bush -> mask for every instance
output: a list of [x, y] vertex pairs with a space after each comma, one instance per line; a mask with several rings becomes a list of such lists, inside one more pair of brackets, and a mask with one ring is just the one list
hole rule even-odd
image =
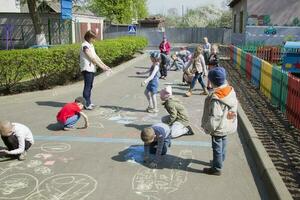
[[[80, 44], [73, 44], [69, 45], [62, 45], [47, 49], [28, 49], [4, 51], [0, 51], [0, 90], [5, 93], [9, 93], [21, 82], [28, 80], [33, 83], [32, 87], [39, 89], [44, 89], [54, 85], [61, 84], [76, 80], [80, 77], [79, 64], [79, 60]], [[123, 61], [131, 58], [134, 54], [136, 52], [147, 46], [147, 39], [140, 37], [122, 37], [114, 39], [110, 39], [101, 41], [97, 41], [94, 43], [95, 49], [97, 53], [104, 63], [111, 67], [116, 65]]]

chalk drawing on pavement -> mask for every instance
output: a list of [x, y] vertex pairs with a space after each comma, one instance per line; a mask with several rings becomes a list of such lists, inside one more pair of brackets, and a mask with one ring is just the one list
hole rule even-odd
[[34, 170], [35, 174], [42, 175], [48, 175], [52, 174], [52, 173], [51, 169], [45, 166], [38, 166], [40, 167], [36, 167]]
[[25, 199], [27, 200], [67, 200], [83, 200], [96, 190], [98, 184], [96, 180], [90, 176], [83, 174], [59, 174], [49, 177], [42, 181], [38, 187], [37, 191]]
[[39, 166], [42, 165], [42, 161], [38, 160], [30, 160], [29, 163], [28, 162], [26, 166], [29, 168], [34, 168]]
[[39, 153], [35, 155], [34, 158], [38, 158], [46, 160], [49, 158], [50, 158], [54, 155], [51, 154], [43, 153]]
[[[144, 169], [139, 169], [133, 178], [132, 183], [132, 188], [135, 193], [141, 196], [143, 196], [147, 199], [160, 200], [160, 198], [165, 196], [180, 189], [183, 184], [187, 182], [187, 174], [188, 176], [187, 168], [191, 162], [188, 160], [193, 158], [192, 150], [184, 150], [179, 153], [178, 158], [180, 159], [175, 159], [172, 164], [172, 170]], [[184, 160], [188, 162], [183, 165], [179, 160]]]
[[15, 199], [23, 199], [30, 194], [35, 191], [38, 185], [38, 181], [37, 178], [29, 174], [25, 173], [16, 173], [18, 174], [9, 175], [5, 177], [0, 179], [0, 199], [6, 199], [4, 200]]
[[41, 146], [41, 150], [48, 153], [60, 153], [69, 151], [71, 149], [71, 145], [70, 145], [66, 143], [46, 143]]

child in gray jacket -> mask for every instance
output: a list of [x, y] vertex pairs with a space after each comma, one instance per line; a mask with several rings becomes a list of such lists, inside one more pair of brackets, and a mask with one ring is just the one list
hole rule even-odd
[[213, 88], [213, 92], [205, 99], [204, 110], [202, 118], [202, 127], [205, 131], [205, 133], [210, 134], [212, 138], [213, 160], [211, 168], [204, 168], [202, 172], [213, 175], [221, 175], [221, 172], [225, 158], [226, 153], [227, 135], [234, 133], [237, 129], [237, 109], [238, 103], [235, 92], [233, 87], [229, 86], [226, 81], [226, 70], [222, 67], [217, 67], [209, 71], [208, 78], [211, 82]]

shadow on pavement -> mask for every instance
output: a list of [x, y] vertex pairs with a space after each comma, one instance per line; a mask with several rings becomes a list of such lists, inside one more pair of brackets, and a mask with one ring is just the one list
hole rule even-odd
[[63, 107], [66, 103], [61, 102], [49, 101], [38, 101], [34, 103], [38, 104], [36, 105], [42, 106], [57, 107]]
[[142, 69], [149, 69], [149, 67], [144, 67], [136, 66], [133, 68]]
[[138, 78], [145, 79], [149, 76], [140, 76], [136, 75], [127, 76], [130, 78]]
[[[192, 159], [186, 159], [178, 157], [173, 155], [168, 154], [163, 156], [161, 161], [158, 166], [157, 169], [176, 169], [185, 171], [190, 172], [198, 173], [202, 173], [202, 170], [189, 167], [190, 163], [198, 164], [204, 166], [210, 166], [210, 163], [208, 162]], [[144, 162], [144, 146], [142, 145], [131, 145], [131, 146], [124, 150], [119, 152], [118, 155], [112, 157], [112, 160], [120, 162], [127, 162], [137, 164], [139, 164], [148, 168], [151, 168], [145, 163]]]
[[60, 131], [64, 128], [63, 127], [61, 124], [57, 123], [51, 123], [53, 124], [49, 124], [47, 127], [48, 130], [53, 131]]
[[151, 126], [151, 124], [147, 124], [146, 126], [146, 124], [142, 125], [132, 124], [125, 124], [125, 127], [134, 128], [140, 131], [144, 130], [143, 129]]
[[147, 112], [144, 110], [140, 110], [132, 108], [117, 106], [103, 105], [105, 106], [100, 106], [100, 108], [108, 108], [114, 110], [121, 111], [136, 112]]

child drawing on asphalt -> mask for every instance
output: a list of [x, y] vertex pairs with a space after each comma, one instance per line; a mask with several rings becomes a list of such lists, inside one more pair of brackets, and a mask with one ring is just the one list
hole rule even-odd
[[85, 124], [83, 128], [87, 128], [89, 125], [88, 118], [82, 111], [82, 110], [86, 104], [86, 102], [84, 98], [82, 97], [77, 97], [74, 102], [68, 103], [61, 108], [56, 117], [58, 122], [63, 125], [63, 130], [67, 131], [72, 130], [75, 128], [74, 126], [79, 120], [81, 116], [84, 118], [85, 122]]
[[137, 72], [137, 74], [145, 74], [149, 73], [149, 77], [140, 84], [143, 86], [147, 85], [145, 91], [145, 95], [147, 98], [149, 104], [146, 110], [147, 112], [152, 113], [157, 113], [158, 111], [157, 101], [156, 97], [158, 92], [159, 80], [158, 73], [159, 73], [160, 53], [156, 51], [157, 52], [151, 52], [150, 54], [150, 58], [152, 62], [150, 69], [144, 72]]
[[34, 143], [34, 141], [32, 133], [30, 129], [26, 126], [22, 124], [18, 123], [12, 123], [8, 121], [0, 121], [0, 131], [1, 137], [3, 141], [7, 148], [7, 150], [0, 150], [0, 152], [3, 152], [16, 158], [21, 161], [26, 159], [26, 154], [29, 149]]
[[[170, 130], [169, 126], [163, 123], [157, 123], [150, 127], [144, 129], [141, 133], [141, 138], [144, 143], [144, 162], [149, 165], [150, 168], [156, 168], [159, 163], [162, 159], [162, 155], [166, 155], [168, 147], [172, 146], [171, 145], [171, 137]], [[151, 155], [153, 155], [155, 159], [151, 159]]]
[[[215, 67], [218, 67], [219, 65], [218, 49], [218, 45], [217, 44], [213, 44], [212, 46], [211, 53], [208, 59], [208, 70], [210, 70]], [[208, 90], [212, 90], [211, 84], [208, 78], [207, 84], [207, 88]]]
[[208, 77], [211, 82], [213, 88], [213, 92], [207, 96], [205, 100], [203, 116], [202, 117], [202, 123], [201, 125], [204, 130], [206, 134], [210, 134], [212, 139], [213, 159], [212, 166], [208, 168], [204, 168], [202, 172], [212, 175], [221, 175], [224, 161], [226, 156], [227, 144], [227, 135], [231, 134], [236, 132], [237, 128], [237, 109], [238, 103], [235, 92], [233, 87], [229, 86], [226, 81], [226, 70], [222, 67], [215, 67], [209, 72]]
[[187, 112], [185, 108], [181, 102], [172, 95], [172, 88], [171, 86], [167, 86], [167, 87], [160, 91], [160, 97], [166, 110], [169, 114], [170, 115], [166, 117], [167, 119], [162, 121], [164, 122], [171, 126], [171, 134], [172, 138], [177, 138], [184, 135], [194, 135], [194, 133], [190, 125]]

